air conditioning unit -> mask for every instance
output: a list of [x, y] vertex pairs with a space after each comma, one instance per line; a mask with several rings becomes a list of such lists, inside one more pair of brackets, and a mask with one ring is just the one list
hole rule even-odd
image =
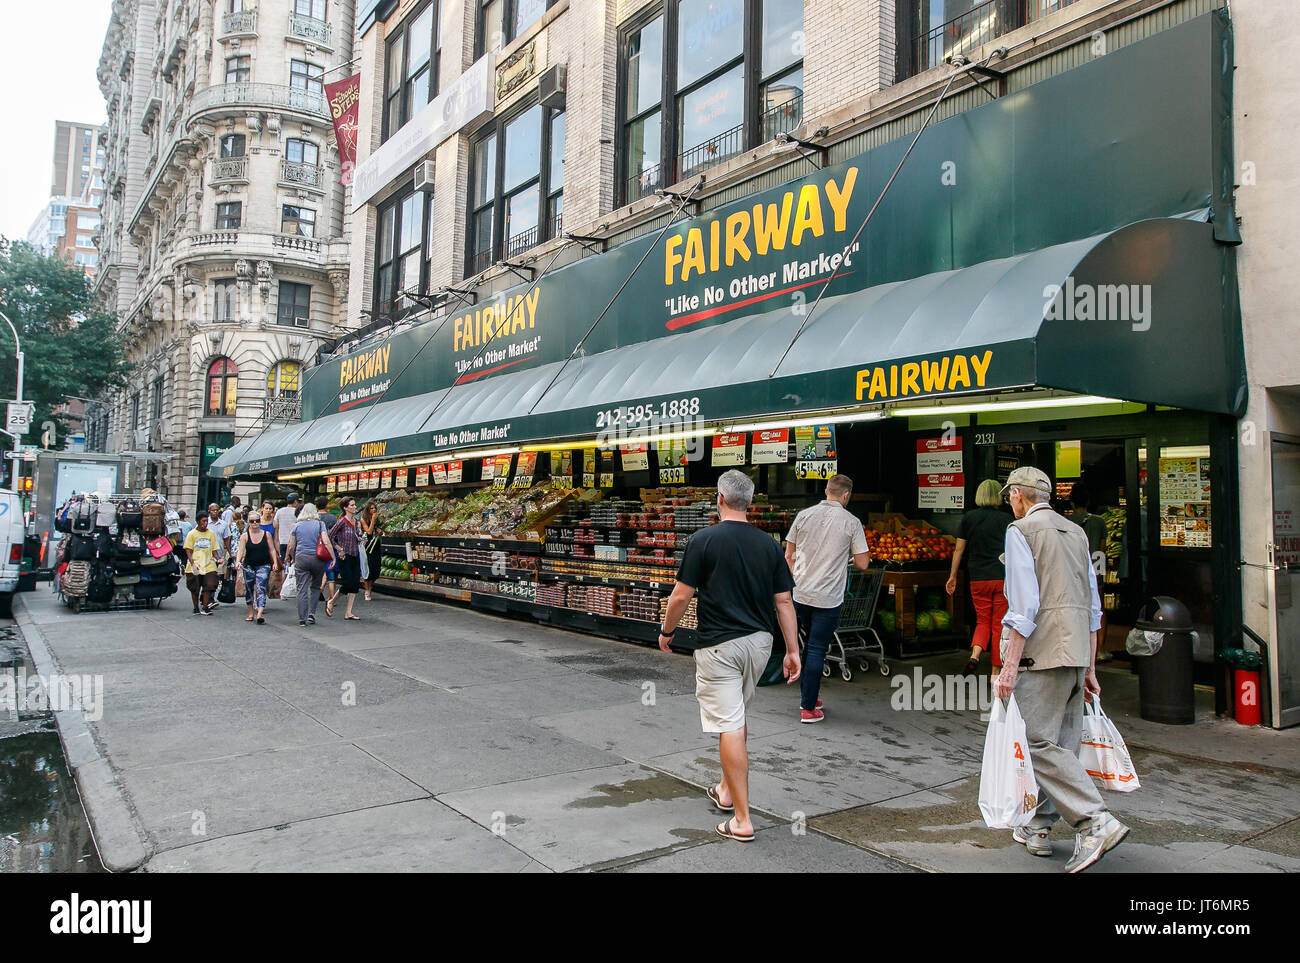
[[554, 65], [539, 77], [539, 98], [542, 105], [549, 108], [564, 109], [565, 101], [567, 81], [567, 67], [563, 65]]
[[435, 163], [432, 159], [420, 161], [416, 166], [414, 172], [414, 190], [429, 193], [434, 192]]

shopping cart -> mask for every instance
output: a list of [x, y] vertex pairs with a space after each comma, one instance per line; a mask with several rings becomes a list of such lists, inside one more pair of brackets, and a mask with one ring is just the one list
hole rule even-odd
[[822, 671], [824, 677], [831, 677], [833, 663], [839, 666], [841, 677], [846, 681], [852, 681], [850, 660], [857, 658], [860, 671], [870, 671], [872, 657], [876, 660], [881, 676], [888, 676], [891, 670], [885, 659], [883, 642], [872, 624], [874, 619], [885, 572], [884, 566], [871, 566], [865, 571], [850, 569], [845, 597]]

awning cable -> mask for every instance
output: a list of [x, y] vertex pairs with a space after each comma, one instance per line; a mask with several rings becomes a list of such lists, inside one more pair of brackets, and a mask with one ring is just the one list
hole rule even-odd
[[[455, 387], [461, 382], [457, 377], [447, 389], [426, 418], [421, 424], [417, 431], [423, 431], [428, 422], [442, 405]], [[547, 264], [531, 283], [536, 283], [548, 274], [560, 254], [568, 245], [563, 243], [556, 250]], [[494, 325], [487, 338], [470, 363], [471, 367], [479, 359], [490, 344], [497, 338]]]
[[687, 204], [691, 203], [693, 195], [704, 183], [705, 178], [701, 177], [684, 195], [667, 195], [677, 197], [677, 205], [667, 222], [628, 275], [605, 307], [596, 318], [588, 330], [572, 350], [567, 358], [529, 410], [530, 415], [535, 411], [536, 407], [558, 380], [568, 365], [583, 347], [584, 343], [613, 305], [649, 255], [657, 246], [659, 242], [681, 213]]
[[[859, 228], [842, 253], [842, 259], [847, 260], [853, 247], [859, 239], [903, 167], [920, 137], [935, 115], [957, 77], [972, 70], [986, 66], [994, 58], [1000, 59], [1006, 56], [1005, 48], [996, 48], [986, 59], [978, 63], [967, 63], [954, 70], [915, 136]], [[836, 277], [833, 271], [823, 283], [813, 304], [808, 311], [768, 377], [774, 377], [815, 312], [831, 282]]]

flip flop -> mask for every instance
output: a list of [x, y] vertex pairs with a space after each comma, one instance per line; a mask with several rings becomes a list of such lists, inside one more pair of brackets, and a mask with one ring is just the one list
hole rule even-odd
[[715, 807], [721, 811], [734, 813], [734, 805], [730, 806], [725, 806], [721, 803], [715, 787], [709, 787], [706, 791], [707, 796], [713, 803]]
[[743, 835], [736, 834], [730, 830], [730, 824], [732, 820], [728, 819], [716, 827], [716, 831], [718, 835], [724, 838], [742, 842], [753, 842], [755, 839], [755, 834]]
[[358, 616], [352, 615], [345, 616], [345, 620], [354, 620], [359, 621], [361, 620]]

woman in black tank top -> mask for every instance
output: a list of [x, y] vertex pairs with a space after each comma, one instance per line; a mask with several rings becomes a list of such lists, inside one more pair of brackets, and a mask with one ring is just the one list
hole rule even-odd
[[238, 549], [238, 562], [241, 567], [245, 583], [245, 592], [248, 614], [246, 621], [264, 624], [264, 611], [266, 604], [266, 586], [272, 571], [279, 571], [280, 565], [277, 548], [273, 541], [259, 525], [249, 524], [240, 539]]

